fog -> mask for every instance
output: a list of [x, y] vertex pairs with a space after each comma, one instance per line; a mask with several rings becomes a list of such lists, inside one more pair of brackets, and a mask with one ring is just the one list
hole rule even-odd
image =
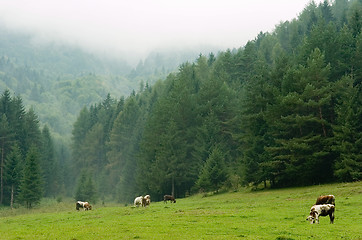
[[0, 22], [8, 28], [19, 31], [23, 31], [34, 34], [34, 42], [55, 41], [79, 46], [90, 51], [124, 56], [130, 59], [143, 58], [151, 51], [157, 49], [174, 48], [178, 49], [187, 48], [196, 48], [208, 46], [224, 49], [229, 48], [238, 48], [250, 40], [254, 39], [260, 31], [269, 32], [280, 22], [290, 20], [296, 17], [311, 0], [231, 0], [216, 1], [208, 0], [140, 0], [128, 1], [104, 0], [100, 1], [90, 0], [31, 0], [0, 0]]

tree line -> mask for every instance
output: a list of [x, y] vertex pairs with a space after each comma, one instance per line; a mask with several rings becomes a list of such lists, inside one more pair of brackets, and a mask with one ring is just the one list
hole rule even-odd
[[128, 202], [141, 193], [148, 193], [159, 199], [167, 192], [181, 197], [199, 191], [217, 191], [223, 188], [231, 189], [243, 185], [280, 187], [316, 184], [334, 181], [350, 181], [361, 180], [362, 161], [362, 133], [361, 129], [362, 113], [361, 81], [362, 77], [362, 39], [361, 28], [362, 1], [337, 0], [332, 3], [325, 1], [318, 5], [312, 2], [302, 11], [297, 19], [278, 24], [272, 33], [261, 33], [253, 40], [248, 42], [244, 47], [206, 56], [200, 55], [195, 62], [182, 64], [177, 72], [151, 86], [142, 84], [139, 91], [119, 100], [108, 97], [103, 101], [81, 111], [73, 127], [72, 150], [74, 176], [81, 168], [95, 181], [100, 199], [109, 196], [123, 202]]

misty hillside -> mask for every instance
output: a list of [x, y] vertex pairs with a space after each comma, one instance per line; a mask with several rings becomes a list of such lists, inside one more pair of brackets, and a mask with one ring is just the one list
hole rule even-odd
[[72, 126], [81, 108], [98, 102], [106, 97], [108, 93], [117, 98], [128, 95], [133, 91], [138, 91], [141, 84], [151, 84], [160, 79], [164, 79], [170, 72], [177, 70], [180, 63], [187, 61], [192, 61], [200, 54], [192, 50], [181, 52], [154, 52], [133, 67], [123, 60], [127, 56], [98, 56], [73, 46], [41, 40], [31, 33], [16, 33], [0, 25], [0, 92], [9, 89], [13, 95], [21, 95], [27, 109], [32, 105], [39, 116], [41, 122], [47, 124], [53, 132], [57, 133], [61, 136], [70, 136]]
[[99, 196], [109, 196], [122, 202], [130, 202], [141, 193], [148, 193], [155, 199], [161, 199], [165, 192], [180, 197], [199, 192], [218, 191], [222, 189], [235, 190], [241, 185], [260, 187], [278, 187], [311, 185], [336, 181], [357, 181], [362, 179], [362, 84], [362, 4], [359, 0], [347, 1], [337, 1], [332, 4], [326, 1], [318, 5], [312, 2], [302, 11], [297, 19], [281, 23], [270, 33], [261, 33], [245, 45], [236, 50], [199, 56], [195, 62], [182, 64], [177, 72], [168, 75], [166, 79], [144, 89], [136, 94], [120, 100], [106, 98], [95, 107], [83, 109], [75, 122], [72, 141], [72, 169], [76, 169], [72, 174], [79, 177], [80, 168], [94, 179], [99, 189]]
[[[154, 199], [161, 199], [166, 193], [180, 198], [194, 193], [238, 190], [242, 185], [258, 188], [312, 185], [331, 182], [361, 181], [362, 175], [362, 4], [360, 0], [340, 0], [332, 2], [326, 0], [319, 4], [311, 2], [295, 19], [277, 24], [273, 32], [261, 32], [240, 48], [216, 53], [192, 54], [175, 51], [153, 53], [134, 66], [129, 66], [122, 61], [109, 61], [76, 48], [57, 44], [40, 44], [32, 36], [2, 30], [2, 38], [7, 39], [0, 42], [0, 89], [3, 93], [0, 102], [3, 161], [8, 165], [3, 188], [7, 205], [12, 199], [11, 187], [19, 188], [24, 195], [30, 187], [15, 182], [22, 171], [21, 155], [27, 154], [28, 169], [39, 160], [41, 166], [33, 171], [24, 171], [24, 175], [42, 175], [46, 197], [73, 196], [75, 200], [104, 201], [110, 199], [130, 204], [136, 196], [148, 194]], [[48, 127], [38, 128], [37, 116], [64, 140], [67, 144], [52, 144]], [[30, 151], [37, 141], [41, 155], [37, 157], [36, 151]], [[34, 106], [35, 110], [23, 111], [21, 99], [26, 107]], [[28, 200], [20, 194], [14, 199]], [[11, 97], [10, 91], [22, 97]], [[16, 150], [17, 141], [22, 145]]]

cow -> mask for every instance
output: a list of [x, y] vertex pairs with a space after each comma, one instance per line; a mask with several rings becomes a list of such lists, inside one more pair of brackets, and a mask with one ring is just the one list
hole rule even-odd
[[325, 216], [329, 215], [330, 219], [330, 223], [333, 224], [334, 220], [334, 216], [335, 206], [332, 204], [323, 204], [319, 205], [314, 205], [311, 207], [310, 214], [307, 218], [306, 220], [310, 222], [310, 224], [318, 223], [319, 225], [319, 216]]
[[144, 206], [144, 197], [142, 196], [138, 196], [140, 197], [136, 197], [134, 201], [134, 206], [136, 207], [138, 207], [141, 206], [139, 205]]
[[174, 202], [172, 203], [176, 203], [176, 202], [175, 198], [171, 195], [164, 195], [164, 203], [168, 203], [167, 202], [169, 199], [171, 203]]
[[143, 206], [145, 206], [145, 207], [150, 205], [151, 202], [150, 195], [147, 195], [144, 197]]
[[327, 204], [331, 204], [335, 206], [335, 196], [333, 195], [324, 195], [326, 196], [322, 196], [318, 197], [316, 202], [315, 205]]
[[78, 209], [83, 208], [85, 212], [87, 210], [92, 210], [92, 206], [87, 202], [77, 201], [76, 204], [76, 210], [80, 210]]

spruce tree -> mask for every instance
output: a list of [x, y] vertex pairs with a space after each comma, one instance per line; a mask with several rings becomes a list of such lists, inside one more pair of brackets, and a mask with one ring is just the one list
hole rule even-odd
[[7, 155], [10, 150], [11, 142], [14, 136], [12, 132], [8, 123], [8, 120], [5, 114], [2, 114], [2, 115], [0, 119], [0, 154], [1, 152], [0, 161], [0, 206], [3, 202], [4, 196], [4, 170], [5, 160]]
[[362, 146], [362, 127], [361, 123], [362, 117], [362, 96], [360, 86], [353, 86], [354, 79], [350, 77], [346, 76], [339, 81], [336, 90], [342, 92], [343, 96], [336, 108], [336, 111], [338, 115], [337, 122], [333, 127], [334, 133], [334, 143], [332, 148], [337, 155], [337, 158], [334, 167], [334, 175], [341, 181], [358, 181], [362, 179], [362, 156], [361, 152]]
[[90, 174], [87, 173], [86, 170], [82, 170], [76, 189], [75, 198], [76, 201], [86, 201], [95, 203], [96, 201], [96, 191], [94, 183]]
[[197, 184], [199, 188], [204, 190], [205, 191], [215, 191], [217, 192], [225, 182], [227, 178], [227, 170], [225, 165], [223, 153], [216, 146], [212, 151], [205, 163], [201, 171]]
[[82, 171], [78, 180], [78, 181], [75, 194], [75, 200], [78, 201], [86, 201], [87, 198], [85, 188], [84, 186], [87, 179], [87, 174], [85, 170], [82, 170]]
[[272, 126], [271, 130], [275, 140], [274, 144], [266, 148], [267, 152], [273, 157], [265, 166], [272, 167], [277, 167], [272, 171], [277, 174], [278, 180], [280, 185], [299, 184], [311, 184], [326, 181], [332, 177], [332, 165], [329, 142], [331, 135], [332, 137], [331, 123], [334, 113], [332, 102], [333, 95], [331, 89], [332, 84], [327, 80], [330, 72], [330, 66], [325, 64], [323, 55], [319, 49], [315, 49], [308, 58], [306, 66], [301, 66], [296, 72], [296, 80], [300, 88], [298, 92], [292, 91], [285, 96], [280, 96], [277, 103], [269, 109], [270, 115], [268, 122]]
[[60, 185], [59, 178], [60, 180], [59, 173], [59, 168], [57, 163], [55, 159], [54, 148], [53, 142], [50, 133], [49, 129], [46, 124], [41, 132], [42, 136], [42, 142], [41, 155], [42, 157], [40, 163], [43, 173], [44, 183], [45, 181], [44, 190], [45, 196], [51, 196], [55, 197], [55, 196], [59, 191]]
[[34, 205], [39, 203], [42, 197], [43, 191], [43, 181], [39, 161], [40, 159], [38, 151], [35, 145], [32, 145], [29, 150], [27, 154], [24, 168], [23, 175], [20, 185], [19, 201], [26, 205], [27, 208], [32, 208]]
[[21, 151], [18, 145], [16, 144], [12, 147], [12, 151], [8, 154], [5, 164], [5, 179], [7, 184], [10, 185], [11, 190], [10, 203], [11, 208], [13, 208], [13, 205], [15, 201], [15, 197], [19, 186], [22, 174], [22, 162], [23, 164], [22, 158]]

